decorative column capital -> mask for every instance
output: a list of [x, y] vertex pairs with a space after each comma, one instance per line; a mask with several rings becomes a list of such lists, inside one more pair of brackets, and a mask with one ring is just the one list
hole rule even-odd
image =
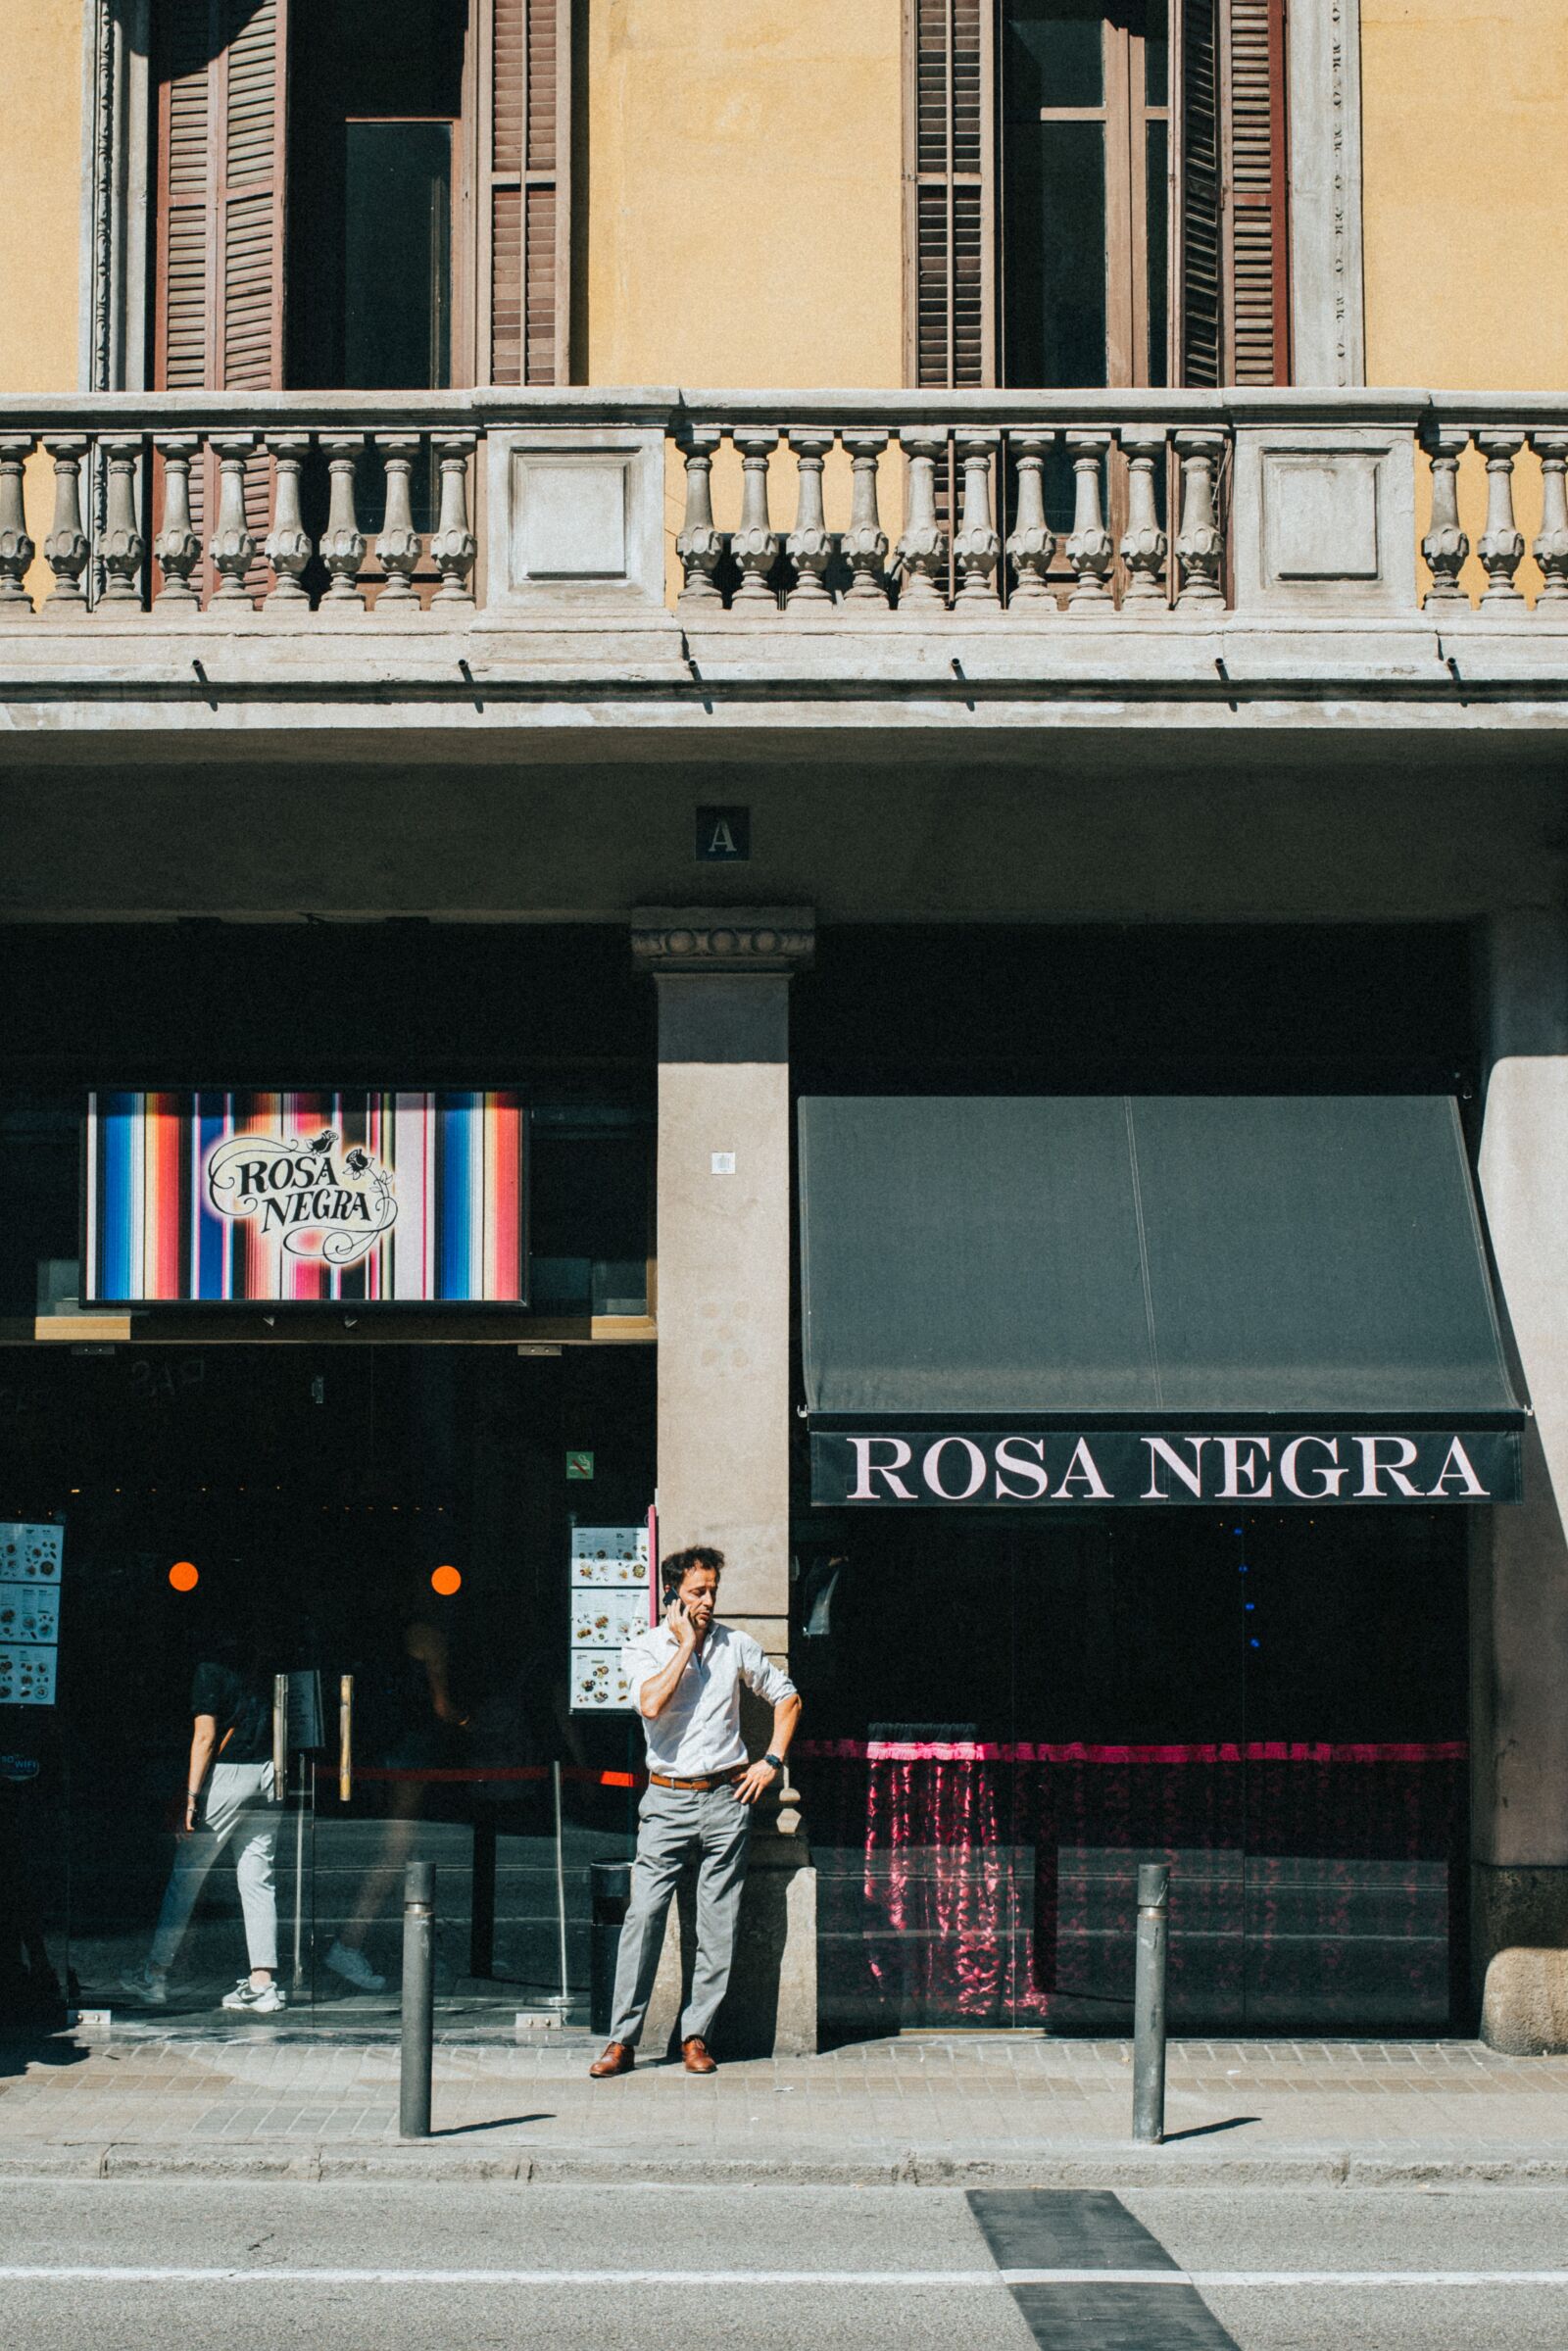
[[690, 907], [649, 907], [634, 908], [631, 917], [631, 946], [636, 966], [656, 978], [677, 973], [788, 975], [812, 962], [815, 936], [813, 908]]

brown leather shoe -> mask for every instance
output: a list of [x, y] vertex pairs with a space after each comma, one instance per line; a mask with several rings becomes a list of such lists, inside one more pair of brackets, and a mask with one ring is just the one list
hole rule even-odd
[[635, 2052], [631, 2046], [617, 2041], [611, 2041], [601, 2056], [589, 2068], [590, 2078], [597, 2079], [611, 2078], [628, 2073], [634, 2068]]
[[717, 2072], [717, 2066], [702, 2037], [694, 2036], [682, 2042], [682, 2054], [685, 2070], [692, 2075], [710, 2075]]

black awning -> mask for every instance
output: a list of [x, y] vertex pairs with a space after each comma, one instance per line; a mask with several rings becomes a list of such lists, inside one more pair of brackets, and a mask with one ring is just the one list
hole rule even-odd
[[1524, 1418], [1507, 1372], [1456, 1103], [1436, 1097], [812, 1098], [800, 1102], [804, 1349], [808, 1411], [820, 1425], [1213, 1428], [1508, 1430]]

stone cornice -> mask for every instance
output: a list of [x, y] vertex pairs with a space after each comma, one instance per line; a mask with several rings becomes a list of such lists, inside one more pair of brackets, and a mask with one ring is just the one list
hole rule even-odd
[[814, 951], [814, 909], [809, 908], [698, 907], [639, 907], [631, 914], [631, 945], [637, 967], [657, 977], [685, 972], [724, 974], [788, 973], [810, 964]]

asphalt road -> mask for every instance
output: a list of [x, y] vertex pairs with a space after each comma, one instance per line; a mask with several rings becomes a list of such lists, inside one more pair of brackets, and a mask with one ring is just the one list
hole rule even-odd
[[1027, 2351], [1032, 2342], [1059, 2351], [1561, 2351], [1568, 2342], [1568, 2190], [1514, 2188], [1388, 2192], [1174, 2188], [1097, 2195], [942, 2190], [490, 2186], [470, 2184], [188, 2181], [7, 2182], [0, 2194], [0, 2344], [38, 2351], [188, 2351], [195, 2343], [234, 2351], [476, 2351], [545, 2343], [560, 2351]]

